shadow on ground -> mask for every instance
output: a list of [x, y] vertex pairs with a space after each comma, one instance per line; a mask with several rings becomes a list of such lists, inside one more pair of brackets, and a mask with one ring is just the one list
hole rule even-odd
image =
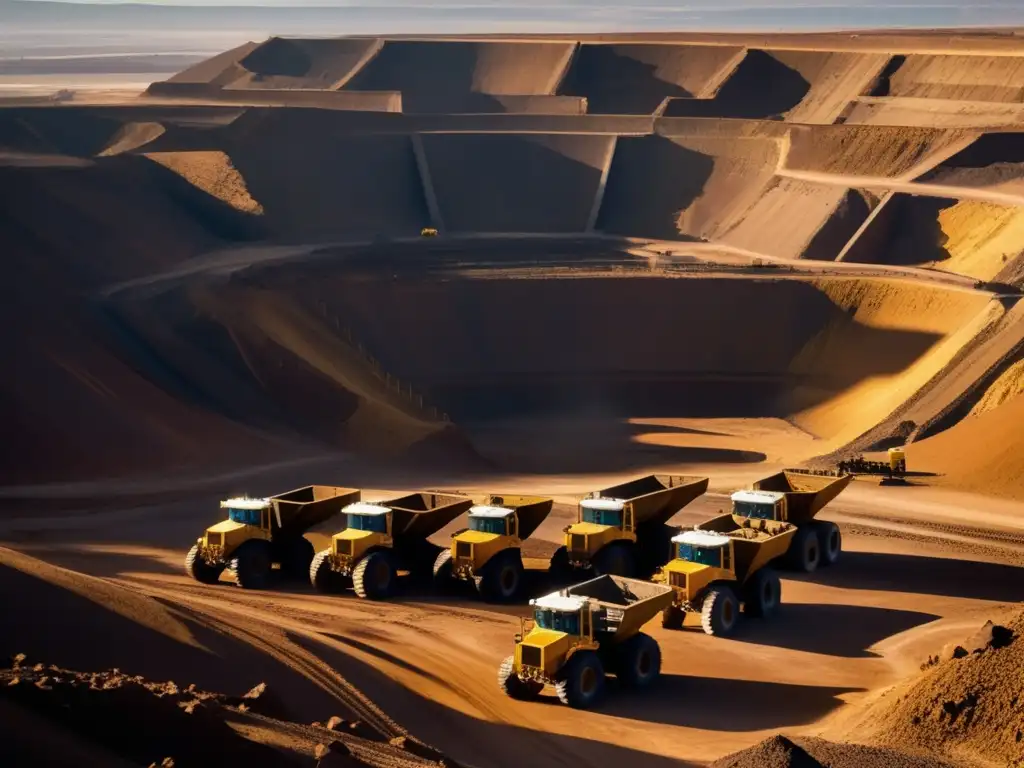
[[752, 619], [743, 622], [735, 638], [740, 642], [850, 658], [876, 657], [880, 655], [870, 650], [873, 645], [888, 637], [936, 620], [938, 616], [921, 612], [864, 606], [825, 604], [784, 604], [775, 618], [765, 621]]
[[1008, 565], [973, 561], [897, 554], [845, 551], [839, 565], [807, 575], [788, 574], [787, 578], [810, 581], [835, 587], [912, 593], [961, 598], [1013, 602], [1024, 601], [1024, 568]]

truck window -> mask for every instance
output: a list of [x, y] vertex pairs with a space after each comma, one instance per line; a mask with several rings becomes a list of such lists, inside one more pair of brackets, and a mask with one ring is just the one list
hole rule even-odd
[[349, 513], [347, 516], [347, 522], [348, 528], [358, 530], [382, 533], [386, 533], [386, 515], [382, 514], [376, 515], [362, 515]]
[[500, 535], [505, 535], [506, 518], [483, 517], [469, 516], [469, 527], [471, 530]]
[[775, 520], [774, 508], [774, 504], [764, 504], [748, 502], [735, 501], [733, 513], [738, 516], [741, 516], [753, 519]]
[[582, 522], [608, 526], [621, 527], [621, 511], [615, 510], [603, 510], [584, 507], [582, 509]]
[[722, 552], [724, 548], [716, 547], [707, 548], [705, 547], [698, 547], [683, 543], [678, 544], [678, 558], [684, 560], [700, 564], [716, 567], [721, 567]]
[[255, 509], [228, 508], [228, 517], [230, 521], [246, 525], [257, 526], [258, 528], [261, 524], [261, 509]]
[[548, 609], [536, 608], [534, 615], [534, 620], [536, 625], [541, 628], [565, 633], [575, 635], [579, 635], [579, 614], [566, 612], [554, 611]]

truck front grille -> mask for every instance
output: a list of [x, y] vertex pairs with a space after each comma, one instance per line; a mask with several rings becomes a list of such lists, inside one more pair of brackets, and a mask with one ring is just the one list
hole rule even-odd
[[587, 548], [586, 543], [586, 536], [582, 534], [570, 534], [570, 548], [572, 551], [585, 552]]
[[456, 558], [472, 558], [472, 545], [467, 542], [458, 541], [456, 544]]
[[521, 665], [531, 667], [542, 668], [542, 653], [540, 648], [531, 646], [521, 645]]
[[223, 547], [223, 533], [208, 533], [206, 536], [206, 545], [210, 547]]
[[338, 555], [351, 556], [353, 547], [353, 541], [343, 539], [335, 542], [335, 553]]
[[675, 572], [671, 572], [671, 585], [675, 587], [686, 588], [686, 575], [681, 573]]

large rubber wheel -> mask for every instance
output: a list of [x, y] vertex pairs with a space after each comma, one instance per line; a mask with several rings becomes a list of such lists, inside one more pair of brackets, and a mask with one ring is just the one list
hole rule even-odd
[[311, 542], [302, 537], [288, 539], [280, 543], [279, 553], [282, 575], [291, 580], [305, 580], [310, 573], [311, 565], [314, 558], [314, 548]]
[[781, 584], [778, 576], [773, 569], [765, 567], [756, 572], [748, 583], [746, 591], [745, 610], [746, 615], [756, 618], [769, 618], [776, 613], [781, 603]]
[[577, 709], [589, 709], [599, 704], [605, 694], [605, 672], [600, 660], [593, 651], [581, 651], [572, 656], [564, 668], [561, 678], [555, 686], [558, 697], [562, 703]]
[[817, 569], [821, 558], [821, 548], [819, 544], [817, 532], [812, 524], [799, 529], [793, 539], [787, 554], [789, 565], [795, 570], [806, 573], [812, 573]]
[[619, 646], [616, 672], [621, 685], [634, 688], [649, 686], [659, 676], [661, 665], [661, 656], [659, 644], [648, 634], [639, 633]]
[[635, 570], [635, 560], [630, 545], [623, 543], [614, 543], [608, 545], [596, 553], [592, 563], [595, 576], [612, 575], [627, 577], [633, 577]]
[[198, 545], [194, 545], [187, 554], [185, 560], [185, 570], [188, 575], [196, 581], [203, 584], [213, 584], [218, 582], [220, 575], [224, 569], [224, 566], [217, 567], [211, 566], [204, 560], [200, 554]]
[[518, 700], [528, 700], [535, 699], [543, 688], [543, 684], [532, 680], [522, 680], [514, 671], [514, 657], [510, 656], [505, 658], [498, 670], [498, 686], [509, 697]]
[[840, 560], [842, 549], [842, 537], [840, 529], [835, 523], [826, 521], [817, 521], [814, 526], [820, 546], [820, 565], [825, 567], [833, 565]]
[[565, 546], [561, 546], [552, 555], [549, 566], [549, 575], [553, 578], [558, 580], [567, 579], [571, 575], [572, 569], [569, 559], [568, 551]]
[[361, 598], [373, 600], [381, 600], [386, 599], [392, 595], [394, 591], [397, 573], [389, 553], [382, 551], [376, 551], [369, 554], [358, 562], [353, 572], [353, 587], [356, 594]]
[[319, 592], [328, 594], [339, 593], [351, 584], [343, 575], [333, 570], [329, 561], [333, 550], [327, 549], [316, 554], [311, 563], [308, 572], [309, 579], [315, 589]]
[[739, 618], [739, 604], [734, 592], [730, 587], [723, 585], [710, 588], [702, 604], [702, 626], [705, 633], [709, 635], [727, 637], [733, 633]]
[[496, 555], [484, 566], [478, 586], [481, 596], [488, 602], [508, 603], [516, 599], [521, 593], [525, 574], [520, 552], [516, 550], [510, 550]]
[[259, 540], [251, 540], [242, 544], [237, 550], [231, 562], [230, 568], [238, 585], [246, 589], [264, 589], [268, 587], [272, 576], [272, 548], [270, 542]]
[[453, 580], [452, 554], [450, 549], [443, 549], [437, 556], [434, 562], [432, 570], [433, 582], [436, 589], [443, 591], [450, 590], [453, 586]]
[[684, 611], [676, 606], [670, 605], [662, 610], [662, 627], [666, 629], [677, 630], [682, 629], [684, 622]]

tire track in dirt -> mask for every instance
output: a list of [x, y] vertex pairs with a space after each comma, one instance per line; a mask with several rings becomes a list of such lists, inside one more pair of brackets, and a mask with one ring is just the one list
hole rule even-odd
[[318, 642], [324, 642], [326, 637], [298, 626], [286, 626], [280, 621], [253, 622], [253, 606], [246, 605], [244, 614], [239, 615], [238, 606], [231, 599], [203, 600], [181, 594], [173, 590], [154, 587], [127, 580], [114, 580], [120, 585], [191, 612], [201, 624], [213, 630], [242, 641], [302, 675], [335, 698], [353, 714], [386, 739], [408, 736], [408, 732], [386, 714], [368, 697], [315, 655], [303, 649], [288, 639], [288, 632], [293, 632]]

